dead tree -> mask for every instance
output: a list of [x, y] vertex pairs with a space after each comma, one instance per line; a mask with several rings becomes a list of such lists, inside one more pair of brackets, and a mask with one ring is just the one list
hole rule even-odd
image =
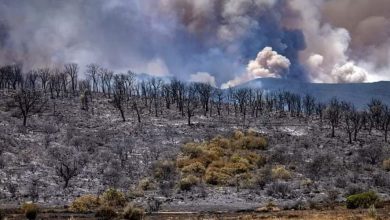
[[303, 98], [303, 103], [306, 115], [309, 116], [310, 116], [314, 113], [316, 105], [315, 104], [316, 100], [314, 99], [316, 98], [308, 94]]
[[46, 93], [48, 82], [49, 84], [50, 76], [50, 69], [48, 68], [43, 68], [38, 70], [38, 74], [41, 82], [41, 87], [44, 93], [45, 91]]
[[341, 112], [340, 103], [337, 98], [332, 98], [332, 99], [329, 104], [327, 111], [327, 117], [329, 121], [332, 130], [331, 134], [331, 137], [335, 137], [335, 129], [339, 124]]
[[40, 92], [32, 90], [24, 89], [22, 89], [14, 95], [14, 100], [17, 104], [22, 116], [23, 116], [23, 126], [26, 126], [27, 122], [27, 118], [34, 112], [39, 111], [42, 106], [46, 102], [42, 101], [42, 96]]
[[123, 78], [120, 77], [120, 75], [116, 75], [114, 78], [113, 97], [112, 103], [115, 108], [118, 109], [121, 115], [123, 122], [125, 122], [126, 121], [124, 112], [125, 104], [127, 100], [127, 95]]
[[77, 88], [77, 84], [78, 70], [79, 70], [78, 65], [74, 63], [69, 63], [71, 64], [65, 64], [64, 69], [65, 67], [65, 73], [70, 77], [71, 89], [74, 95]]
[[155, 78], [151, 78], [149, 82], [151, 94], [154, 105], [155, 113], [155, 117], [158, 117], [158, 113], [160, 105], [159, 103], [160, 99], [159, 95], [163, 85], [163, 81], [161, 79]]
[[241, 88], [237, 90], [236, 90], [234, 94], [234, 97], [236, 100], [237, 101], [240, 112], [243, 116], [243, 121], [245, 125], [246, 116], [247, 112], [247, 107], [249, 96], [249, 94], [250, 90], [246, 88]]
[[356, 111], [355, 107], [352, 104], [343, 102], [344, 103], [341, 103], [342, 114], [344, 119], [345, 124], [345, 128], [346, 132], [348, 135], [348, 143], [351, 144], [352, 144], [352, 135], [354, 131], [354, 127], [353, 118]]
[[377, 99], [372, 99], [370, 103], [368, 105], [369, 110], [372, 121], [372, 125], [376, 127], [375, 128], [379, 130], [380, 128], [382, 115], [383, 109], [383, 105], [382, 101], [381, 101]]
[[99, 69], [100, 69], [99, 65], [95, 64], [90, 64], [86, 66], [88, 67], [87, 68], [86, 73], [88, 78], [89, 77], [91, 79], [92, 83], [92, 91], [94, 92], [98, 92], [98, 82], [99, 78], [98, 77]]
[[206, 117], [209, 110], [209, 103], [211, 96], [213, 88], [210, 84], [200, 83], [196, 83], [194, 84], [199, 95], [200, 102], [202, 106], [204, 115]]
[[197, 89], [195, 84], [190, 84], [185, 90], [185, 107], [186, 109], [188, 126], [191, 126], [191, 118], [195, 115], [195, 111], [198, 106], [199, 101], [198, 100]]
[[390, 128], [390, 106], [389, 108], [386, 104], [383, 108], [383, 120], [382, 118], [383, 124], [384, 134], [385, 142], [389, 141], [388, 140], [388, 132]]
[[221, 116], [222, 108], [224, 101], [224, 91], [220, 89], [215, 89], [214, 92], [214, 97], [216, 105], [217, 111], [218, 116]]
[[37, 71], [36, 70], [33, 70], [29, 71], [26, 75], [26, 79], [24, 81], [24, 86], [25, 88], [34, 90], [36, 89], [36, 85], [38, 77], [39, 76]]
[[68, 188], [70, 180], [79, 175], [85, 166], [87, 162], [87, 157], [86, 155], [76, 151], [73, 147], [66, 147], [62, 146], [60, 147], [55, 147], [50, 149], [49, 153], [52, 158], [50, 159], [52, 160], [56, 175], [58, 176], [63, 183], [63, 189]]

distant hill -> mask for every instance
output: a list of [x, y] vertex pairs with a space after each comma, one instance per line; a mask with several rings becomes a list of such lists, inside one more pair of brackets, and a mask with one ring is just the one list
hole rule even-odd
[[371, 99], [374, 98], [382, 100], [386, 104], [390, 105], [390, 81], [384, 81], [372, 83], [352, 83], [336, 84], [314, 83], [303, 82], [285, 79], [267, 78], [261, 78], [249, 82], [240, 86], [240, 87], [261, 88], [267, 91], [288, 91], [303, 95], [308, 94], [312, 95], [322, 102], [328, 102], [332, 97], [336, 97], [342, 100], [350, 102], [363, 109]]

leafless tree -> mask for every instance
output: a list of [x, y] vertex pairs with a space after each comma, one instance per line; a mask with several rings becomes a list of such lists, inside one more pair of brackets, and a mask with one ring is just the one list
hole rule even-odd
[[246, 116], [247, 112], [247, 107], [249, 96], [249, 94], [250, 90], [246, 88], [241, 88], [237, 90], [236, 90], [234, 94], [234, 97], [237, 101], [239, 108], [240, 112], [243, 116], [243, 119], [245, 125]]
[[87, 68], [86, 72], [87, 76], [91, 79], [92, 83], [93, 90], [91, 91], [95, 92], [98, 92], [98, 82], [99, 78], [98, 76], [99, 70], [100, 68], [98, 64], [89, 64], [88, 66], [87, 64]]
[[127, 100], [127, 95], [125, 87], [125, 83], [123, 79], [123, 78], [120, 77], [120, 75], [115, 75], [114, 79], [113, 96], [112, 104], [113, 104], [115, 108], [119, 110], [123, 121], [124, 123], [126, 120], [124, 112], [125, 104], [125, 103]]
[[101, 68], [99, 72], [100, 80], [103, 94], [105, 95], [108, 94], [109, 99], [112, 91], [111, 84], [112, 86], [112, 80], [114, 75], [113, 71], [111, 71], [105, 68]]
[[77, 64], [75, 63], [71, 63], [69, 64], [65, 64], [64, 69], [65, 67], [65, 72], [70, 78], [70, 80], [72, 92], [74, 95], [77, 88], [77, 80], [79, 68]]
[[303, 103], [306, 115], [309, 116], [310, 116], [314, 113], [316, 105], [315, 104], [316, 102], [315, 97], [314, 97], [311, 95], [307, 94], [307, 96], [306, 94], [303, 100]]
[[49, 152], [52, 162], [54, 162], [54, 168], [57, 175], [63, 183], [63, 188], [68, 188], [70, 180], [79, 175], [82, 171], [88, 160], [86, 155], [80, 152], [77, 152], [74, 147], [58, 146], [60, 147], [53, 147]]
[[382, 115], [383, 109], [383, 104], [381, 100], [376, 99], [372, 99], [370, 103], [368, 105], [369, 110], [371, 119], [373, 124], [371, 124], [377, 128], [375, 129], [380, 129]]
[[352, 104], [344, 102], [342, 102], [341, 105], [342, 112], [342, 116], [344, 120], [345, 124], [345, 129], [348, 135], [348, 143], [351, 144], [352, 144], [352, 134], [354, 133], [355, 129], [353, 120], [355, 115], [357, 112], [355, 108]]
[[339, 124], [341, 113], [340, 103], [338, 99], [336, 98], [332, 98], [327, 109], [327, 117], [331, 126], [332, 131], [331, 134], [332, 137], [335, 137], [335, 129]]
[[16, 102], [23, 117], [23, 126], [26, 126], [27, 122], [27, 119], [32, 113], [37, 111], [41, 109], [41, 108], [45, 103], [42, 98], [42, 94], [40, 92], [32, 90], [26, 89], [21, 89], [21, 90], [17, 92], [14, 96], [14, 101]]
[[215, 89], [213, 95], [214, 100], [215, 100], [217, 111], [218, 116], [221, 116], [222, 109], [224, 101], [224, 91], [220, 89]]
[[50, 69], [48, 68], [41, 68], [43, 69], [38, 69], [38, 74], [41, 81], [42, 90], [45, 92], [46, 92], [47, 86], [49, 82], [50, 78]]
[[185, 105], [187, 116], [188, 125], [190, 126], [191, 124], [191, 117], [193, 117], [195, 112], [195, 110], [198, 106], [199, 103], [198, 98], [197, 90], [196, 85], [192, 83], [193, 84], [188, 85], [188, 86], [185, 90]]
[[202, 107], [204, 116], [206, 116], [209, 110], [209, 103], [213, 89], [213, 88], [210, 84], [202, 83], [196, 83], [194, 84], [199, 95], [199, 99]]
[[36, 85], [38, 77], [39, 76], [37, 71], [36, 70], [33, 70], [29, 71], [26, 75], [26, 79], [24, 80], [25, 84], [24, 87], [30, 89], [34, 90], [36, 89]]
[[383, 110], [383, 125], [385, 141], [386, 143], [388, 140], [388, 132], [390, 128], [390, 107], [386, 105], [384, 105]]

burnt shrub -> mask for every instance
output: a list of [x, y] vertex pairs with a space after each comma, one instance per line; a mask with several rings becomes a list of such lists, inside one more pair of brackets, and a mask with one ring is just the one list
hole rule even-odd
[[133, 220], [142, 220], [145, 214], [143, 209], [136, 207], [133, 205], [129, 205], [125, 208], [124, 213], [124, 219]]
[[358, 160], [373, 165], [375, 165], [380, 162], [383, 156], [383, 148], [380, 146], [368, 146], [359, 150], [359, 156]]
[[314, 159], [306, 165], [306, 170], [310, 178], [317, 180], [321, 178], [322, 176], [326, 176], [331, 170], [331, 165], [333, 162], [334, 161], [332, 156], [329, 154], [321, 154], [317, 156]]
[[371, 191], [367, 192], [366, 192], [349, 196], [346, 199], [347, 208], [349, 209], [364, 208], [368, 208], [373, 205], [374, 205], [379, 202], [379, 198], [376, 194], [375, 192]]
[[269, 185], [267, 189], [267, 195], [277, 198], [287, 198], [291, 193], [291, 188], [290, 188], [288, 183], [282, 182], [274, 182]]
[[124, 193], [112, 188], [109, 189], [103, 193], [102, 198], [102, 202], [105, 206], [112, 207], [124, 207], [127, 201], [125, 197]]
[[188, 175], [180, 180], [179, 185], [180, 190], [185, 191], [190, 191], [192, 187], [197, 185], [198, 184], [200, 180], [196, 176], [192, 175]]
[[104, 206], [100, 208], [99, 209], [95, 214], [95, 217], [102, 220], [110, 220], [116, 218], [118, 215], [112, 207]]

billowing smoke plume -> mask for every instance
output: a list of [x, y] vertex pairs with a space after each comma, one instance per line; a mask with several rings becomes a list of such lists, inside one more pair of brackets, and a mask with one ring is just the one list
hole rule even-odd
[[197, 72], [199, 73], [191, 74], [190, 76], [190, 80], [188, 81], [192, 82], [208, 84], [214, 87], [217, 87], [215, 77], [210, 74], [206, 72]]
[[62, 65], [69, 62], [79, 63], [82, 70], [88, 63], [98, 63], [117, 72], [131, 70], [140, 73], [147, 73], [159, 76], [173, 76], [187, 81], [193, 73], [206, 72], [215, 78], [217, 86], [234, 79], [239, 73], [245, 73], [241, 78], [250, 72], [245, 70], [247, 63], [266, 47], [272, 47], [273, 51], [289, 60], [288, 74], [269, 69], [270, 74], [258, 74], [258, 76], [282, 77], [319, 82], [353, 82], [383, 80], [389, 80], [390, 60], [390, 1], [386, 0], [198, 0], [96, 0], [84, 1], [20, 0], [0, 1], [0, 64], [22, 62], [25, 70], [48, 65]]
[[285, 57], [272, 50], [269, 46], [260, 51], [255, 60], [251, 60], [248, 65], [246, 73], [222, 85], [223, 88], [227, 88], [235, 86], [249, 81], [258, 78], [280, 78], [284, 77], [288, 74], [289, 68], [291, 64], [289, 60]]

